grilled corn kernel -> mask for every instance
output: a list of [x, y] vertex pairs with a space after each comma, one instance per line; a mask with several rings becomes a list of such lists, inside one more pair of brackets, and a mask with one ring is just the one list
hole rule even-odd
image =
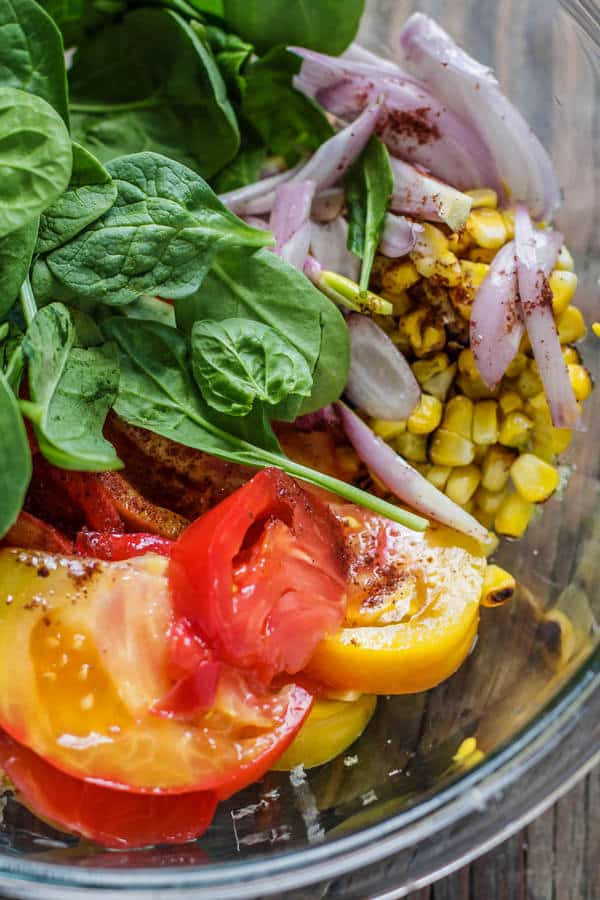
[[567, 344], [574, 343], [582, 339], [586, 333], [586, 328], [583, 316], [580, 310], [574, 306], [570, 306], [557, 318], [557, 324], [558, 332], [561, 344]]
[[510, 469], [514, 461], [516, 456], [515, 452], [498, 445], [494, 445], [488, 450], [482, 465], [482, 486], [487, 490], [491, 492], [498, 492], [503, 490], [508, 482], [510, 474]]
[[506, 377], [510, 378], [514, 378], [518, 377], [528, 364], [528, 358], [525, 353], [518, 351], [506, 370]]
[[421, 386], [431, 378], [446, 370], [450, 364], [448, 355], [443, 352], [439, 352], [432, 357], [427, 359], [415, 361], [411, 366], [414, 375]]
[[448, 479], [445, 490], [446, 495], [455, 502], [462, 506], [466, 504], [470, 501], [478, 487], [481, 477], [481, 473], [478, 467], [474, 465], [466, 465], [468, 466], [458, 467], [453, 469]]
[[493, 189], [487, 188], [480, 188], [471, 190], [465, 192], [468, 196], [472, 198], [472, 209], [485, 208], [497, 209], [498, 200], [497, 193]]
[[499, 401], [500, 408], [503, 415], [507, 415], [511, 412], [523, 408], [523, 402], [519, 394], [514, 391], [507, 391], [500, 394]]
[[515, 538], [521, 537], [526, 530], [531, 520], [535, 509], [534, 504], [523, 498], [519, 493], [516, 492], [507, 496], [503, 502], [496, 516], [495, 523], [495, 529], [498, 533]]
[[474, 446], [471, 440], [458, 433], [439, 428], [433, 436], [429, 454], [432, 461], [435, 465], [452, 467], [469, 465], [474, 460]]
[[427, 462], [427, 435], [417, 435], [407, 431], [397, 437], [395, 441], [395, 446], [400, 455], [413, 462]]
[[515, 209], [503, 209], [501, 213], [506, 230], [506, 240], [512, 240], [515, 235]]
[[533, 423], [529, 418], [519, 411], [510, 412], [503, 421], [501, 425], [498, 439], [500, 444], [510, 447], [522, 447], [527, 442]]
[[495, 209], [485, 208], [477, 208], [471, 212], [466, 224], [466, 229], [476, 243], [480, 246], [487, 249], [498, 249], [503, 246], [507, 239], [507, 231], [503, 215]]
[[[391, 303], [394, 316], [400, 316], [405, 314], [410, 311], [414, 304], [409, 294], [405, 291], [398, 293], [389, 293], [382, 289], [380, 293], [383, 298]], [[389, 322], [389, 319], [385, 320]]]
[[443, 491], [452, 470], [449, 466], [432, 465], [427, 474], [427, 479], [439, 490]]
[[439, 425], [442, 417], [442, 404], [438, 398], [427, 394], [422, 394], [420, 400], [419, 404], [410, 416], [407, 423], [408, 429], [412, 434], [428, 434], [435, 430]]
[[464, 259], [460, 261], [461, 271], [464, 277], [463, 284], [466, 282], [472, 290], [473, 296], [485, 278], [489, 271], [490, 265], [483, 262], [478, 262]]
[[448, 240], [442, 230], [428, 223], [423, 223], [423, 231], [419, 234], [414, 248], [410, 255], [417, 272], [425, 278], [437, 277], [445, 283], [451, 285], [459, 283], [461, 278], [460, 266], [454, 253], [449, 249]]
[[554, 315], [557, 316], [564, 312], [569, 305], [576, 291], [578, 282], [577, 276], [574, 272], [568, 271], [556, 270], [551, 273], [549, 280], [549, 285], [552, 291], [552, 307]]
[[488, 445], [475, 444], [474, 459], [475, 463], [481, 463], [485, 457], [488, 447]]
[[478, 373], [473, 352], [470, 348], [468, 348], [461, 351], [458, 357], [458, 367], [461, 372], [469, 376], [476, 376]]
[[478, 507], [487, 515], [495, 516], [507, 494], [506, 489], [498, 491], [489, 491], [480, 484], [475, 496], [475, 501]]
[[462, 231], [451, 234], [448, 240], [448, 249], [458, 256], [464, 255], [472, 245], [473, 241], [469, 233], [463, 227]]
[[566, 346], [562, 348], [562, 353], [563, 359], [566, 365], [573, 364], [577, 364], [581, 362], [581, 358], [579, 353], [575, 347], [570, 346]]
[[439, 400], [444, 401], [456, 375], [458, 365], [454, 363], [445, 370], [433, 376], [423, 383], [423, 390], [432, 395], [437, 397]]
[[513, 597], [516, 587], [516, 583], [514, 578], [510, 573], [498, 566], [491, 564], [486, 567], [483, 581], [483, 585], [481, 599], [481, 605], [488, 607], [492, 607], [501, 605]]
[[558, 256], [556, 266], [557, 269], [565, 271], [574, 271], [575, 266], [573, 258], [567, 247], [563, 245], [560, 250]]
[[559, 474], [557, 469], [530, 453], [523, 453], [513, 463], [510, 474], [518, 492], [524, 499], [532, 503], [539, 503], [548, 499], [558, 486], [559, 482]]
[[476, 263], [483, 263], [489, 265], [493, 260], [496, 255], [496, 250], [479, 247], [473, 247], [467, 251], [467, 259]]
[[446, 344], [446, 333], [443, 325], [427, 324], [423, 330], [420, 346], [415, 348], [415, 354], [423, 356], [439, 350]]
[[569, 364], [567, 367], [571, 383], [575, 396], [578, 401], [583, 401], [588, 398], [592, 390], [593, 384], [588, 370], [583, 366], [579, 364]]
[[517, 391], [522, 397], [527, 399], [540, 393], [543, 389], [543, 385], [536, 366], [530, 363], [521, 373], [518, 377], [517, 382]]
[[370, 426], [375, 433], [385, 441], [390, 441], [396, 438], [406, 430], [407, 425], [407, 421], [376, 419], [371, 419]]
[[402, 296], [407, 289], [411, 287], [419, 281], [420, 277], [413, 263], [408, 260], [404, 260], [393, 265], [388, 266], [381, 276], [382, 289], [385, 293]]
[[474, 407], [472, 430], [472, 438], [475, 444], [484, 445], [497, 443], [498, 431], [497, 403], [493, 400], [484, 400], [476, 403]]
[[458, 395], [448, 400], [445, 406], [443, 418], [443, 428], [451, 432], [461, 435], [466, 438], [471, 439], [472, 434], [473, 412], [473, 403], [469, 398]]

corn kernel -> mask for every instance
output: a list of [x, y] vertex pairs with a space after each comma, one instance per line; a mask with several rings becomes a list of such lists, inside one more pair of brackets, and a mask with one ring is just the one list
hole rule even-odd
[[536, 427], [543, 426], [551, 426], [552, 422], [552, 418], [549, 406], [544, 392], [542, 391], [529, 399], [526, 405], [525, 410], [526, 415], [533, 421]]
[[458, 256], [464, 255], [472, 245], [472, 239], [464, 227], [462, 231], [453, 233], [448, 237], [448, 249]]
[[518, 351], [512, 361], [508, 366], [505, 374], [507, 378], [516, 378], [521, 374], [528, 364], [528, 358], [524, 352]]
[[466, 465], [468, 466], [458, 467], [453, 469], [448, 479], [445, 490], [446, 495], [455, 502], [462, 506], [466, 504], [470, 501], [478, 487], [480, 481], [481, 475], [479, 468], [474, 465]]
[[476, 376], [478, 373], [473, 352], [469, 347], [461, 351], [458, 357], [458, 367], [461, 372], [469, 376]]
[[446, 345], [446, 333], [443, 325], [426, 325], [423, 331], [420, 346], [414, 350], [419, 355], [425, 355], [439, 350]]
[[484, 528], [489, 531], [493, 528], [494, 522], [494, 515], [485, 512], [475, 504], [473, 514]]
[[516, 583], [514, 578], [509, 572], [494, 564], [488, 565], [484, 574], [481, 602], [484, 607], [493, 607], [501, 605], [513, 597], [516, 587]]
[[483, 207], [497, 209], [498, 197], [495, 190], [488, 188], [480, 188], [471, 190], [465, 191], [466, 195], [472, 198], [472, 209], [477, 209]]
[[461, 435], [466, 438], [471, 439], [472, 433], [473, 411], [473, 403], [469, 398], [458, 395], [447, 401], [444, 411], [443, 420], [443, 427], [448, 431]]
[[568, 271], [556, 270], [551, 273], [549, 280], [549, 285], [552, 291], [552, 307], [554, 315], [558, 316], [567, 309], [576, 291], [578, 282], [577, 276], [574, 272]]
[[559, 428], [553, 427], [552, 436], [552, 444], [553, 450], [556, 455], [559, 455], [567, 450], [571, 443], [573, 434], [572, 430], [567, 428]]
[[398, 331], [405, 336], [413, 347], [420, 346], [422, 341], [421, 332], [428, 311], [424, 307], [420, 307], [401, 317], [398, 322]]
[[496, 255], [497, 251], [492, 249], [487, 249], [480, 247], [473, 247], [467, 251], [467, 259], [475, 263], [491, 264]]
[[523, 453], [515, 461], [511, 468], [511, 476], [517, 490], [524, 499], [532, 503], [538, 503], [547, 500], [559, 485], [559, 474], [556, 468], [531, 453]]
[[561, 344], [567, 344], [574, 343], [582, 339], [586, 333], [585, 321], [581, 312], [576, 306], [570, 306], [557, 318], [557, 324], [558, 332]]
[[460, 267], [456, 257], [449, 248], [448, 240], [442, 230], [428, 223], [423, 223], [423, 232], [419, 233], [415, 246], [410, 255], [413, 263], [418, 273], [426, 278], [438, 277], [446, 284], [458, 284], [461, 277]]
[[592, 329], [595, 336], [599, 338], [600, 338], [600, 322], [594, 322], [592, 325]]
[[498, 428], [497, 403], [493, 400], [483, 400], [475, 404], [473, 414], [472, 437], [475, 444], [486, 445], [497, 443]]
[[382, 273], [382, 289], [387, 293], [401, 296], [406, 290], [418, 282], [420, 278], [419, 274], [412, 262], [406, 260], [390, 266]]
[[501, 213], [506, 230], [506, 240], [508, 241], [514, 239], [515, 233], [515, 209], [503, 209]]
[[417, 435], [407, 431], [399, 436], [395, 442], [395, 446], [399, 454], [412, 462], [427, 462], [427, 435]]
[[575, 396], [578, 401], [583, 401], [587, 399], [591, 393], [593, 386], [589, 372], [584, 366], [577, 364], [569, 364], [567, 367], [570, 380]]
[[480, 485], [476, 493], [475, 498], [476, 503], [481, 510], [487, 515], [495, 516], [507, 494], [506, 489], [498, 491], [490, 491]]
[[566, 365], [573, 364], [579, 364], [581, 361], [581, 357], [578, 351], [575, 347], [570, 346], [566, 346], [562, 348], [562, 353], [563, 359]]
[[466, 224], [466, 229], [478, 245], [487, 249], [498, 249], [503, 246], [507, 239], [507, 230], [503, 216], [496, 209], [484, 208], [478, 208], [471, 212]]
[[510, 474], [510, 469], [516, 457], [515, 452], [499, 445], [494, 445], [488, 450], [482, 466], [482, 486], [487, 490], [491, 492], [498, 492], [503, 490], [508, 482]]
[[522, 371], [517, 380], [517, 389], [519, 394], [526, 399], [539, 394], [543, 389], [543, 385], [536, 367], [531, 364]]
[[447, 354], [443, 352], [439, 352], [432, 357], [427, 359], [415, 361], [411, 366], [414, 375], [421, 386], [429, 379], [437, 375], [445, 370], [449, 367], [449, 359]]
[[445, 370], [431, 377], [426, 381], [422, 385], [424, 391], [436, 397], [442, 401], [444, 401], [456, 375], [458, 365], [454, 363]]
[[563, 245], [560, 250], [558, 256], [556, 266], [557, 269], [565, 271], [574, 271], [575, 266], [573, 258], [566, 245]]
[[515, 538], [521, 537], [526, 530], [531, 520], [535, 509], [534, 504], [524, 499], [519, 493], [516, 492], [506, 497], [501, 506], [496, 516], [495, 523], [495, 529], [498, 533]]
[[500, 394], [499, 403], [503, 415], [506, 415], [515, 410], [521, 409], [523, 406], [523, 402], [519, 394], [514, 391], [507, 391]]
[[529, 418], [519, 411], [515, 411], [506, 416], [501, 425], [499, 435], [499, 443], [509, 447], [520, 447], [526, 444], [531, 430], [533, 426], [533, 422]]
[[472, 442], [462, 435], [440, 427], [433, 436], [429, 454], [432, 461], [435, 465], [452, 467], [469, 465], [474, 460], [474, 446]]
[[409, 431], [414, 434], [428, 434], [435, 430], [439, 425], [442, 417], [442, 404], [438, 398], [427, 394], [422, 394], [420, 400], [419, 404], [409, 417], [407, 424]]
[[382, 289], [379, 294], [391, 303], [394, 316], [400, 316], [406, 314], [413, 306], [413, 301], [406, 291], [402, 291], [398, 293], [394, 293], [388, 292]]
[[491, 398], [495, 395], [495, 391], [491, 391], [483, 381], [479, 375], [473, 376], [468, 376], [461, 372], [456, 379], [456, 385], [462, 392], [465, 395], [472, 400], [478, 400]]
[[427, 474], [427, 478], [438, 490], [443, 491], [452, 470], [449, 466], [432, 465]]
[[396, 438], [406, 430], [407, 425], [407, 421], [391, 420], [387, 420], [374, 418], [370, 422], [371, 429], [380, 437], [385, 441], [390, 441]]

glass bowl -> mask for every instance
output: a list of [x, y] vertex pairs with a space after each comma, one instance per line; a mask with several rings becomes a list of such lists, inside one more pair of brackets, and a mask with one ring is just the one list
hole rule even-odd
[[[586, 403], [587, 434], [578, 434], [564, 460], [561, 495], [550, 500], [522, 542], [505, 542], [496, 556], [521, 582], [515, 601], [500, 609], [483, 610], [480, 638], [466, 663], [453, 678], [428, 694], [382, 699], [366, 733], [341, 757], [317, 770], [274, 773], [220, 807], [210, 831], [197, 843], [133, 852], [108, 852], [65, 835], [33, 818], [11, 798], [6, 801], [0, 833], [0, 890], [11, 896], [39, 898], [102, 897], [252, 898], [281, 894], [293, 898], [399, 897], [449, 872], [503, 840], [550, 804], [600, 759], [600, 652], [596, 619], [600, 611], [600, 529], [597, 438], [600, 434], [600, 390]], [[600, 14], [594, 0], [465, 0], [461, 4], [437, 0], [369, 0], [359, 39], [371, 49], [395, 56], [394, 36], [405, 17], [417, 8], [434, 16], [478, 58], [494, 67], [506, 92], [519, 106], [551, 152], [564, 186], [565, 204], [558, 222], [576, 259], [580, 283], [577, 302], [593, 322], [600, 270], [600, 162], [597, 158]], [[587, 366], [597, 374], [599, 355], [593, 336], [583, 346]]]

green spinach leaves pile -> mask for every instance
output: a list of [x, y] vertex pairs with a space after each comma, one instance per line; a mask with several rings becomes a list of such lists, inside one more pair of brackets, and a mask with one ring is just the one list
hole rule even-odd
[[[130, 423], [222, 458], [255, 466], [276, 465], [297, 476], [405, 521], [407, 514], [351, 486], [292, 462], [282, 452], [270, 421], [290, 421], [337, 399], [345, 386], [349, 362], [348, 332], [339, 310], [302, 275], [271, 252], [272, 234], [249, 226], [222, 205], [215, 191], [255, 179], [266, 156], [276, 153], [290, 162], [327, 139], [330, 126], [317, 108], [293, 90], [291, 79], [298, 65], [281, 45], [290, 40], [338, 53], [354, 36], [363, 2], [266, 2], [150, 0], [144, 4], [107, 0], [47, 0], [44, 7], [31, 0], [0, 0], [0, 465], [0, 537], [6, 533], [22, 508], [32, 471], [26, 420], [43, 455], [57, 467], [90, 472], [117, 469], [123, 465], [102, 431], [110, 409]], [[67, 77], [64, 44], [78, 48]], [[281, 26], [289, 13], [289, 32]]]

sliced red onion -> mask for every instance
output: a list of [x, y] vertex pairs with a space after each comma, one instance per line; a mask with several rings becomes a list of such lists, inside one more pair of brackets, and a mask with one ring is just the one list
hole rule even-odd
[[293, 168], [281, 173], [271, 176], [237, 189], [218, 195], [221, 202], [238, 215], [258, 215], [270, 212], [271, 206], [260, 202], [262, 197], [267, 196], [273, 197], [275, 188], [291, 179], [302, 167], [305, 163], [301, 163]]
[[368, 317], [354, 314], [349, 316], [347, 320], [351, 341], [351, 365], [345, 392], [352, 403], [372, 417], [390, 420], [406, 420], [418, 404], [421, 393], [419, 385], [407, 361], [385, 332]]
[[382, 57], [363, 47], [354, 41], [342, 54], [342, 59], [346, 62], [352, 62], [355, 66], [362, 65], [364, 71], [371, 71], [384, 72], [390, 76], [403, 77], [410, 77], [403, 71], [399, 65], [391, 60]]
[[472, 198], [467, 195], [432, 177], [425, 174], [409, 164], [393, 157], [391, 163], [394, 176], [394, 187], [390, 206], [395, 211], [411, 214], [423, 219], [445, 223], [455, 232], [463, 230], [472, 207]]
[[548, 275], [553, 266], [563, 238], [556, 232], [543, 232], [535, 230], [528, 212], [524, 205], [518, 203], [515, 214], [515, 242], [517, 261], [517, 274], [521, 307], [526, 328], [551, 412], [553, 424], [560, 428], [574, 428], [579, 421], [579, 410], [563, 357], [552, 309], [552, 294], [548, 282]]
[[276, 190], [274, 203], [270, 219], [270, 227], [276, 241], [275, 252], [291, 265], [302, 271], [307, 256], [310, 242], [311, 232], [309, 217], [315, 191], [315, 181], [294, 181], [280, 185]]
[[270, 230], [269, 223], [264, 219], [257, 216], [247, 215], [249, 216], [241, 216], [242, 219], [250, 226], [259, 230]]
[[384, 229], [378, 250], [384, 255], [391, 258], [396, 258], [404, 256], [414, 248], [417, 241], [417, 235], [424, 230], [423, 226], [402, 216], [386, 213]]
[[360, 259], [347, 248], [347, 243], [349, 226], [347, 220], [339, 216], [331, 222], [321, 224], [312, 222], [310, 245], [312, 255], [320, 264], [323, 268], [336, 272], [357, 282], [360, 272]]
[[317, 222], [329, 222], [335, 219], [342, 211], [344, 204], [344, 192], [342, 187], [332, 187], [318, 193], [314, 198], [311, 210], [311, 216]]
[[312, 413], [306, 414], [297, 418], [294, 423], [296, 428], [301, 431], [326, 430], [334, 429], [339, 426], [339, 419], [335, 407], [331, 404]]
[[360, 458], [374, 475], [393, 493], [401, 500], [417, 511], [424, 515], [470, 536], [482, 543], [489, 542], [489, 534], [477, 520], [435, 487], [382, 440], [353, 412], [344, 403], [336, 403], [346, 435]]
[[[491, 71], [472, 58], [432, 19], [420, 13], [415, 13], [405, 24], [400, 34], [400, 42], [411, 70], [440, 100], [461, 117], [468, 126], [479, 134], [490, 153], [500, 180], [510, 188], [511, 197], [524, 203], [534, 217], [543, 217], [550, 220], [560, 204], [560, 186], [549, 156], [521, 114], [501, 91]], [[489, 186], [499, 188], [490, 181]]]

